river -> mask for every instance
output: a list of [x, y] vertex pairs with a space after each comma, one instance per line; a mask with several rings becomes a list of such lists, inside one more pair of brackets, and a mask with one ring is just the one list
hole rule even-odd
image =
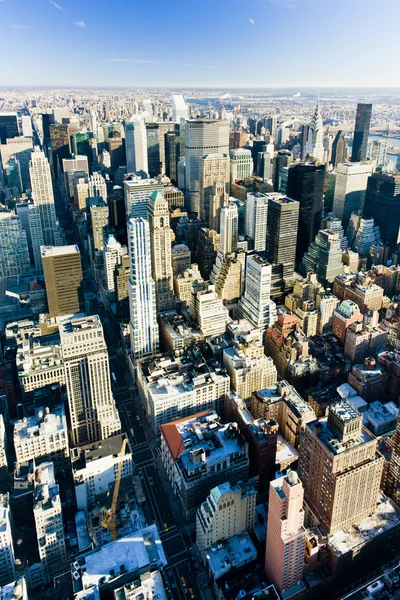
[[[387, 140], [390, 147], [391, 146], [396, 147], [400, 147], [400, 139], [397, 138], [385, 137], [377, 135], [369, 135], [369, 140], [375, 141], [376, 140]], [[395, 167], [396, 165], [397, 160], [400, 156], [392, 154], [388, 153], [388, 160], [391, 160], [394, 165]]]

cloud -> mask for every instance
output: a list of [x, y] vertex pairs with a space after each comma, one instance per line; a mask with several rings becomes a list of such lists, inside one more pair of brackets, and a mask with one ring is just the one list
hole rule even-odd
[[117, 62], [124, 63], [144, 63], [158, 64], [159, 62], [160, 61], [146, 60], [141, 60], [126, 58], [107, 58], [104, 62], [119, 63]]
[[57, 9], [61, 11], [65, 11], [65, 9], [56, 2], [54, 1], [56, 0], [49, 0], [49, 3]]
[[249, 21], [253, 26], [255, 23], [255, 21], [251, 18], [250, 17]]
[[84, 28], [86, 25], [86, 23], [82, 21], [77, 21], [79, 22], [73, 22], [73, 24], [79, 27], [80, 27]]
[[28, 27], [27, 25], [19, 24], [14, 24], [10, 26], [14, 29], [27, 29]]

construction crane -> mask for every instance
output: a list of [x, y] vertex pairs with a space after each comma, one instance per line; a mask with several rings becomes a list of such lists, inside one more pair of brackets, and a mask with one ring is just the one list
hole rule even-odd
[[109, 530], [111, 537], [112, 541], [115, 541], [116, 537], [116, 530], [115, 515], [116, 511], [119, 492], [122, 470], [123, 462], [123, 458], [125, 454], [126, 446], [128, 442], [128, 438], [126, 436], [123, 440], [120, 452], [119, 453], [119, 460], [111, 506], [109, 509], [103, 507], [102, 512], [102, 521], [101, 523], [103, 527]]

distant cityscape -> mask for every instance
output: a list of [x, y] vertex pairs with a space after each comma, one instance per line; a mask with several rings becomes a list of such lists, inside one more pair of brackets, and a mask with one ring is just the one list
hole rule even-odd
[[245, 89], [16, 88], [0, 89], [0, 600], [320, 600], [397, 600], [400, 590], [400, 88]]

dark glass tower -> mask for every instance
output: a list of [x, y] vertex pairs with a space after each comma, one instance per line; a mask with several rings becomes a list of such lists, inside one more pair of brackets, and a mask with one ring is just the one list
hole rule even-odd
[[347, 149], [347, 145], [345, 139], [343, 130], [339, 130], [333, 142], [332, 147], [332, 151], [331, 162], [334, 167], [337, 167], [338, 164], [342, 164], [346, 162]]
[[296, 200], [300, 203], [299, 222], [296, 253], [296, 263], [300, 264], [304, 254], [320, 229], [325, 176], [325, 166], [322, 164], [317, 164], [313, 162], [302, 162], [290, 166], [289, 170], [287, 188], [287, 196]]
[[146, 124], [147, 151], [148, 157], [148, 169], [150, 177], [155, 177], [161, 173], [160, 152], [160, 147], [159, 126], [155, 122], [150, 124]]
[[5, 144], [7, 139], [13, 138], [19, 136], [17, 117], [17, 113], [0, 113], [0, 143]]
[[372, 104], [368, 104], [358, 103], [357, 108], [356, 119], [354, 133], [351, 162], [359, 162], [365, 160], [367, 155], [367, 148], [369, 131], [372, 108]]
[[381, 238], [383, 242], [388, 243], [393, 251], [399, 242], [400, 229], [400, 175], [373, 174], [368, 180], [364, 206], [364, 215], [367, 217], [373, 217], [375, 222], [380, 227]]

